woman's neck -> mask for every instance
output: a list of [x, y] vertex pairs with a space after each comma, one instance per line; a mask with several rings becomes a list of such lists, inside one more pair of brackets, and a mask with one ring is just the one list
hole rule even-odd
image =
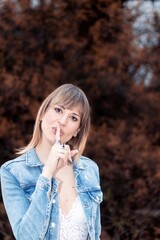
[[40, 161], [43, 163], [45, 163], [48, 158], [49, 154], [51, 150], [51, 145], [47, 144], [48, 145], [44, 144], [43, 143], [44, 142], [39, 143], [35, 148], [35, 149]]

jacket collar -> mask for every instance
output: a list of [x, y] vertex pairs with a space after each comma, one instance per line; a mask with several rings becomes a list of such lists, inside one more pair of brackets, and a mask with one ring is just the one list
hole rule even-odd
[[39, 159], [37, 154], [34, 148], [32, 149], [27, 151], [26, 154], [25, 159], [26, 157], [26, 165], [33, 167], [40, 166], [44, 165]]

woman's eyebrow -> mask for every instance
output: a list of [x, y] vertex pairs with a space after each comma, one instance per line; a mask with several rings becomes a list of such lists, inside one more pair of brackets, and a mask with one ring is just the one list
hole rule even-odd
[[67, 109], [65, 107], [59, 104], [55, 104], [54, 106], [56, 106], [60, 107], [64, 109]]
[[74, 113], [73, 111], [73, 115], [75, 115], [79, 117], [80, 119], [80, 115], [78, 113]]

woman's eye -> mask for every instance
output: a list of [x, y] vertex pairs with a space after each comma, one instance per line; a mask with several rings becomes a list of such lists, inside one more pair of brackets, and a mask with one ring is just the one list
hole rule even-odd
[[59, 113], [62, 112], [61, 108], [56, 107], [54, 108], [55, 112]]
[[78, 121], [78, 120], [75, 116], [71, 116], [71, 119], [74, 121]]

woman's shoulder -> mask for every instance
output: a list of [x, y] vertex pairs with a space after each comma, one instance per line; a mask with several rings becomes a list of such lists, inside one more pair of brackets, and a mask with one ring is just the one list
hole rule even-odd
[[77, 166], [77, 167], [80, 171], [79, 177], [81, 178], [81, 182], [85, 188], [92, 191], [94, 189], [99, 190], [100, 188], [100, 183], [99, 168], [97, 163], [91, 159], [87, 157], [83, 156], [82, 155], [78, 161]]
[[20, 166], [22, 169], [23, 167], [26, 168], [26, 166], [34, 166], [41, 165], [41, 164], [36, 153], [34, 148], [32, 149], [30, 149], [23, 154], [4, 163], [1, 167], [3, 169], [5, 169], [9, 170], [13, 168], [18, 168], [19, 170]]
[[23, 154], [23, 155], [18, 156], [12, 159], [7, 161], [3, 164], [2, 163], [1, 169], [4, 168], [5, 169], [9, 169], [13, 166], [21, 163], [24, 163], [26, 158], [25, 155], [27, 154]]
[[80, 169], [84, 170], [84, 173], [87, 174], [87, 173], [89, 174], [93, 174], [93, 175], [98, 177], [99, 180], [99, 167], [97, 163], [93, 160], [85, 156], [81, 156], [78, 161], [77, 167]]
[[87, 167], [90, 166], [97, 168], [98, 168], [98, 164], [93, 160], [88, 157], [84, 156], [81, 156], [78, 161], [78, 165], [87, 166]]

